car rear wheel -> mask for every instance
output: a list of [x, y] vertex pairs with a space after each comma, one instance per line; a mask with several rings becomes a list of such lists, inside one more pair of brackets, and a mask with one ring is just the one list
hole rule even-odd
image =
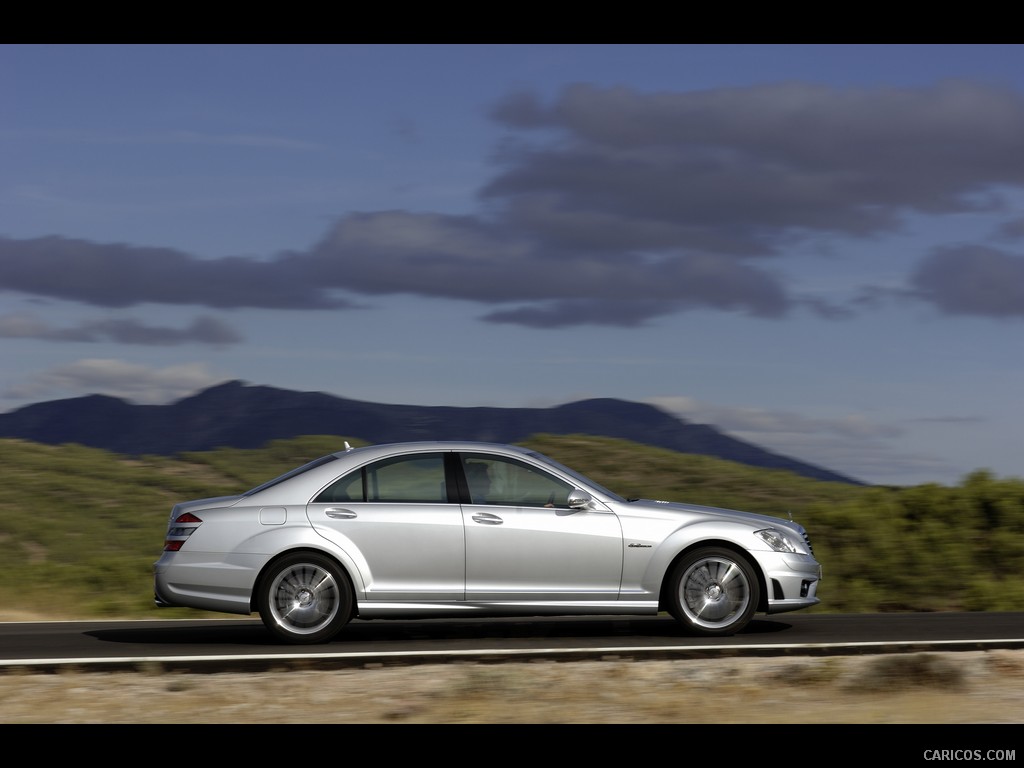
[[673, 616], [690, 630], [700, 635], [729, 635], [741, 631], [752, 618], [759, 602], [759, 584], [753, 568], [746, 558], [730, 550], [722, 548], [704, 548], [689, 554], [679, 562], [672, 572], [669, 588], [669, 609]]
[[341, 569], [330, 558], [314, 553], [300, 553], [287, 556], [274, 563], [263, 580], [258, 597], [258, 610], [265, 626], [278, 639], [295, 644], [310, 644], [326, 642], [336, 635], [350, 619], [354, 600], [350, 581]]

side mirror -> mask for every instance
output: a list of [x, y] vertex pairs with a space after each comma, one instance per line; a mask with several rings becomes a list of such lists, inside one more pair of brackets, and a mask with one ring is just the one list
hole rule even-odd
[[573, 509], [581, 509], [585, 508], [589, 505], [593, 498], [588, 492], [578, 488], [573, 490], [568, 494], [567, 501], [569, 507]]

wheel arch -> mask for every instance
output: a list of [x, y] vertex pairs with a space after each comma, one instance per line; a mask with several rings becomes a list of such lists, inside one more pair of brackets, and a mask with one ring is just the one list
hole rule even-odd
[[692, 542], [675, 554], [662, 574], [659, 590], [659, 612], [668, 610], [669, 600], [668, 595], [671, 588], [671, 576], [678, 563], [692, 552], [706, 548], [714, 548], [725, 549], [742, 558], [748, 563], [756, 576], [759, 588], [759, 597], [756, 611], [762, 613], [768, 609], [768, 584], [763, 570], [759, 562], [742, 547], [727, 539], [706, 539]]
[[350, 596], [352, 601], [352, 617], [357, 613], [357, 600], [359, 592], [357, 573], [353, 568], [333, 552], [321, 548], [310, 546], [297, 546], [277, 553], [263, 565], [253, 583], [249, 599], [250, 613], [258, 613], [259, 596], [267, 579], [278, 563], [284, 558], [303, 553], [314, 554], [331, 559], [348, 579], [348, 586], [352, 593]]

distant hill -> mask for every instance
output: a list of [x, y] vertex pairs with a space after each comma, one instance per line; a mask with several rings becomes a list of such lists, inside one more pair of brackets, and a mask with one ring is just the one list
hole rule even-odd
[[614, 399], [591, 399], [549, 408], [456, 407], [379, 404], [352, 400], [316, 392], [299, 392], [230, 381], [165, 406], [137, 405], [109, 396], [95, 395], [33, 404], [0, 416], [0, 437], [24, 439], [46, 444], [76, 443], [129, 455], [174, 455], [189, 451], [203, 451], [218, 447], [259, 448], [271, 440], [314, 434], [334, 434], [362, 439], [372, 443], [459, 439], [511, 443], [520, 442], [535, 434], [582, 434], [618, 438], [686, 453], [711, 456], [761, 468], [784, 469], [812, 479], [861, 485], [859, 480], [773, 453], [723, 434], [711, 426], [689, 423], [650, 405]]

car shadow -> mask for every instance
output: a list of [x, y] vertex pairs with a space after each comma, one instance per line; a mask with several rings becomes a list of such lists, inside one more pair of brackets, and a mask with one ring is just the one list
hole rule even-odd
[[732, 636], [708, 638], [691, 633], [672, 618], [659, 616], [630, 618], [559, 617], [456, 620], [437, 619], [352, 621], [330, 643], [310, 646], [292, 645], [280, 642], [270, 634], [259, 620], [249, 619], [186, 621], [92, 630], [83, 634], [103, 642], [147, 646], [160, 645], [225, 647], [230, 646], [267, 646], [301, 649], [333, 650], [337, 647], [371, 643], [382, 649], [392, 644], [404, 645], [410, 642], [455, 644], [486, 639], [502, 640], [506, 644], [527, 647], [531, 641], [542, 640], [546, 642], [628, 645], [622, 641], [637, 637], [655, 645], [676, 644], [722, 645], [748, 644], [756, 638], [766, 638], [792, 629], [790, 624], [773, 619], [754, 619], [742, 632]]
[[233, 620], [226, 621], [198, 620], [193, 622], [187, 621], [178, 626], [167, 625], [91, 630], [82, 634], [104, 642], [146, 645], [264, 645], [279, 645], [259, 621]]

